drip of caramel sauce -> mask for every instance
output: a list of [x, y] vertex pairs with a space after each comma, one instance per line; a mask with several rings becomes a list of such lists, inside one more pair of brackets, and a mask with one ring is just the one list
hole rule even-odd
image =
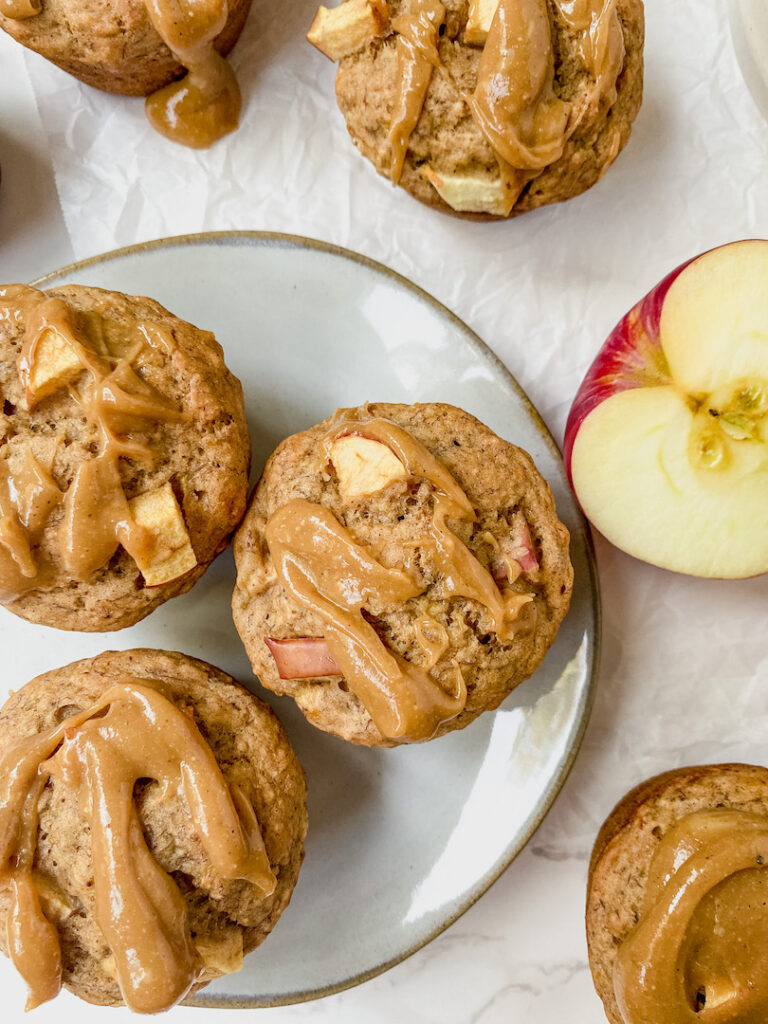
[[[386, 603], [402, 603], [421, 594], [424, 588], [410, 571], [407, 557], [403, 569], [387, 568], [342, 525], [327, 507], [297, 498], [276, 511], [266, 522], [265, 537], [278, 579], [300, 606], [320, 615], [325, 624], [325, 638], [332, 655], [348, 683], [384, 737], [407, 742], [430, 739], [441, 724], [459, 715], [466, 703], [466, 686], [458, 668], [455, 694], [448, 694], [429, 673], [449, 645], [445, 629], [428, 617], [420, 617], [415, 626], [416, 638], [427, 655], [427, 669], [414, 665], [388, 649], [364, 614], [371, 598]], [[467, 596], [485, 605], [493, 618], [496, 630], [501, 639], [510, 639], [519, 627], [518, 614], [533, 596], [501, 592], [486, 569], [447, 525], [448, 517], [470, 522], [476, 519], [472, 503], [452, 475], [420, 442], [394, 423], [373, 417], [365, 409], [340, 411], [322, 442], [328, 456], [336, 439], [355, 433], [386, 445], [402, 463], [410, 476], [427, 480], [434, 490], [434, 512], [429, 534], [412, 546], [430, 552], [449, 597]]]
[[118, 983], [126, 1004], [136, 1012], [152, 1013], [167, 1009], [182, 999], [201, 976], [202, 966], [191, 939], [184, 900], [172, 878], [156, 863], [146, 844], [132, 794], [138, 779], [154, 779], [185, 802], [194, 829], [216, 876], [223, 881], [246, 879], [265, 896], [274, 892], [275, 881], [252, 806], [239, 790], [230, 790], [211, 751], [194, 722], [165, 696], [159, 683], [129, 678], [109, 689], [96, 704], [43, 733], [23, 740], [0, 756], [0, 882], [10, 888], [9, 947], [12, 959], [30, 989], [28, 1009], [55, 996], [61, 986], [61, 953], [57, 931], [43, 913], [32, 870], [36, 843], [38, 800], [49, 775], [78, 791], [81, 811], [89, 826], [92, 846], [95, 918], [114, 957]]
[[[140, 324], [135, 336], [121, 341], [122, 349], [113, 355], [105, 341], [99, 316], [87, 317], [88, 335], [76, 325], [74, 312], [63, 298], [51, 297], [24, 285], [0, 288], [0, 316], [23, 324], [24, 333], [17, 366], [29, 409], [53, 392], [66, 386], [102, 439], [98, 455], [81, 463], [64, 496], [50, 473], [27, 450], [22, 468], [11, 474], [7, 460], [0, 459], [0, 600], [12, 600], [30, 589], [48, 585], [60, 565], [72, 579], [85, 580], [110, 560], [119, 544], [144, 565], [157, 540], [132, 518], [120, 479], [119, 458], [151, 462], [154, 454], [141, 432], [151, 423], [181, 421], [184, 416], [137, 375], [130, 362], [140, 353], [148, 334]], [[36, 361], [42, 345], [52, 334], [71, 356], [65, 376], [34, 390]], [[53, 555], [45, 555], [37, 548], [52, 512], [63, 499], [63, 511]], [[83, 375], [87, 382], [77, 391], [74, 386]]]
[[194, 148], [205, 148], [237, 128], [241, 109], [241, 97], [237, 79], [230, 65], [215, 51], [214, 42], [226, 25], [228, 13], [228, 0], [144, 0], [154, 28], [177, 59], [188, 70], [185, 77], [162, 88], [148, 97], [146, 104], [147, 117], [155, 129], [172, 141]]
[[445, 19], [445, 7], [437, 0], [411, 0], [409, 12], [392, 19], [392, 27], [397, 32], [396, 49], [398, 90], [395, 98], [389, 136], [391, 151], [390, 178], [396, 185], [400, 180], [410, 138], [420, 116], [434, 68], [441, 67], [438, 50], [439, 30]]
[[768, 984], [765, 973], [765, 955], [768, 948], [768, 817], [735, 810], [721, 809], [694, 813], [679, 820], [661, 839], [650, 866], [640, 920], [619, 949], [614, 970], [614, 989], [624, 1024], [646, 1024], [651, 1021], [667, 1024], [763, 1024], [768, 1018]]
[[475, 92], [466, 100], [476, 123], [495, 151], [511, 166], [518, 169], [540, 170], [559, 159], [564, 149], [570, 107], [554, 94], [554, 62], [549, 15], [546, 0], [500, 0], [481, 56]]

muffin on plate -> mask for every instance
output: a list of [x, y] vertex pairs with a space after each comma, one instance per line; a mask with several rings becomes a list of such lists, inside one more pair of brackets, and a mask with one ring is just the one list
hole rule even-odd
[[336, 96], [353, 142], [381, 173], [425, 203], [443, 211], [481, 219], [504, 218], [576, 196], [596, 183], [626, 144], [642, 99], [644, 17], [642, 0], [344, 0], [337, 8], [320, 8], [307, 39], [338, 64]]
[[[5, 0], [0, 6], [0, 27], [24, 45], [88, 84], [105, 91], [133, 96], [150, 96], [148, 112], [154, 126], [176, 141], [193, 146], [204, 146], [237, 127], [240, 105], [240, 95], [234, 73], [223, 58], [240, 38], [252, 0], [212, 0], [204, 5], [170, 4], [162, 0], [100, 0], [86, 4], [78, 0]], [[186, 75], [181, 83], [171, 84]]]
[[466, 726], [483, 711], [494, 708], [540, 665], [567, 610], [573, 585], [567, 531], [557, 517], [551, 492], [528, 455], [458, 408], [442, 404], [401, 405], [377, 403], [339, 412], [317, 426], [284, 440], [270, 458], [233, 544], [238, 574], [233, 600], [234, 620], [258, 678], [269, 690], [291, 696], [311, 723], [354, 743], [377, 747], [423, 741]]
[[764, 1021], [768, 1012], [768, 984], [765, 977], [765, 958], [768, 951], [768, 769], [739, 763], [677, 769], [641, 783], [616, 806], [598, 835], [591, 859], [586, 911], [587, 938], [593, 979], [610, 1024], [671, 1024], [712, 1020], [718, 1023]]
[[290, 900], [302, 860], [306, 823], [304, 776], [281, 725], [269, 708], [223, 672], [179, 653], [137, 650], [107, 653], [40, 675], [12, 695], [0, 712], [2, 815], [0, 819], [0, 848], [6, 885], [0, 891], [0, 944], [30, 986], [28, 1009], [56, 995], [62, 983], [82, 999], [101, 1005], [126, 1005], [147, 1014], [165, 1009], [214, 978], [241, 968], [243, 956], [264, 941]]
[[245, 509], [250, 451], [240, 382], [225, 367], [222, 350], [213, 335], [177, 318], [153, 300], [84, 286], [64, 286], [45, 293], [22, 284], [0, 289], [0, 602], [29, 621], [66, 629], [103, 632], [134, 624], [169, 598], [187, 591], [226, 544]]

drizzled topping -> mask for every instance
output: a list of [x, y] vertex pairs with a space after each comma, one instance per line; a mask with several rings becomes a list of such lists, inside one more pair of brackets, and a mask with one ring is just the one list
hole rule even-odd
[[[71, 579], [86, 580], [109, 560], [121, 544], [144, 570], [165, 558], [160, 529], [153, 529], [132, 511], [124, 493], [119, 470], [120, 457], [151, 464], [155, 456], [145, 433], [158, 423], [180, 422], [185, 417], [163, 396], [154, 391], [133, 369], [132, 363], [148, 343], [149, 335], [139, 326], [118, 352], [109, 351], [98, 323], [92, 322], [88, 334], [76, 328], [73, 311], [64, 300], [24, 286], [9, 286], [0, 290], [0, 316], [25, 326], [17, 367], [29, 410], [57, 391], [67, 390], [100, 436], [99, 452], [80, 464], [64, 495], [53, 477], [50, 465], [44, 465], [27, 449], [18, 468], [12, 472], [8, 459], [0, 459], [0, 600], [11, 600], [30, 589], [50, 586], [62, 569]], [[63, 506], [52, 551], [39, 546], [48, 521], [60, 502]], [[166, 528], [179, 508], [173, 496], [160, 527]], [[183, 572], [195, 565], [194, 553], [184, 561]]]
[[[365, 409], [340, 413], [323, 442], [330, 462], [339, 441], [354, 436], [387, 447], [407, 473], [406, 480], [426, 480], [432, 487], [433, 513], [427, 533], [408, 544], [401, 554], [402, 568], [388, 568], [322, 505], [297, 498], [276, 511], [266, 523], [265, 536], [278, 580], [298, 604], [320, 616], [325, 625], [324, 645], [319, 638], [267, 640], [282, 678], [329, 674], [332, 669], [343, 674], [352, 692], [361, 700], [383, 737], [405, 741], [428, 740], [442, 723], [458, 715], [466, 704], [466, 690], [460, 670], [455, 666], [456, 690], [449, 695], [430, 673], [450, 645], [445, 627], [429, 616], [417, 615], [413, 637], [424, 653], [424, 668], [407, 661], [386, 646], [366, 616], [382, 605], [401, 604], [421, 595], [428, 585], [420, 580], [416, 564], [416, 554], [438, 581], [446, 599], [466, 597], [483, 604], [492, 618], [493, 628], [502, 641], [510, 641], [521, 628], [520, 611], [533, 600], [533, 595], [500, 590], [487, 570], [447, 524], [449, 519], [473, 523], [477, 517], [467, 495], [443, 464], [407, 431], [384, 419], [368, 418]], [[386, 460], [373, 456], [375, 466], [386, 468], [380, 486], [403, 485], [402, 471], [395, 475]], [[345, 474], [354, 470], [351, 454], [346, 448], [343, 465]], [[373, 478], [367, 469], [359, 470], [368, 482]]]
[[[508, 215], [526, 185], [544, 169], [561, 158], [566, 143], [586, 115], [594, 115], [602, 102], [612, 106], [616, 99], [616, 83], [626, 55], [616, 0], [471, 0], [463, 39], [466, 44], [483, 46], [474, 92], [467, 96], [458, 89], [480, 131], [493, 149], [499, 166], [499, 180], [492, 180], [467, 168], [441, 168], [422, 162], [418, 170], [455, 210]], [[439, 31], [445, 20], [445, 10], [439, 0], [408, 0], [406, 11], [389, 21], [396, 36], [396, 87], [388, 135], [390, 146], [390, 179], [399, 182], [411, 136], [419, 121], [433, 74], [451, 75], [440, 59]], [[334, 60], [358, 51], [364, 44], [385, 33], [384, 19], [352, 15], [362, 0], [350, 0], [329, 12], [322, 7], [307, 38]], [[572, 102], [561, 99], [555, 92], [556, 55], [552, 35], [552, 6], [561, 27], [572, 37], [578, 59], [594, 83]]]
[[392, 27], [398, 33], [396, 42], [398, 90], [394, 105], [389, 137], [392, 152], [390, 176], [394, 184], [400, 180], [410, 137], [419, 119], [434, 69], [441, 66], [438, 52], [439, 30], [445, 18], [445, 7], [437, 0], [411, 0], [409, 12], [392, 20]]
[[618, 950], [614, 973], [615, 995], [625, 1024], [659, 1021], [671, 1024], [763, 1024], [768, 1015], [768, 986], [765, 979], [765, 955], [768, 938], [768, 817], [724, 809], [692, 813], [675, 824], [659, 843], [650, 867], [640, 921]]
[[[172, 141], [194, 148], [206, 148], [238, 127], [241, 104], [241, 95], [234, 71], [215, 49], [214, 42], [226, 26], [229, 10], [228, 0], [144, 0], [148, 15], [157, 33], [176, 58], [188, 71], [185, 77], [160, 89], [148, 97], [146, 104], [147, 117], [155, 129]], [[29, 18], [42, 12], [42, 0], [0, 0], [0, 14], [15, 19]]]
[[241, 792], [228, 786], [209, 747], [191, 717], [175, 706], [158, 683], [130, 678], [108, 690], [97, 703], [46, 732], [21, 741], [0, 758], [0, 882], [10, 888], [9, 945], [12, 960], [30, 988], [28, 1009], [55, 996], [61, 986], [61, 953], [57, 931], [44, 915], [33, 868], [36, 844], [38, 799], [50, 775], [78, 792], [81, 813], [88, 823], [92, 846], [94, 916], [113, 955], [118, 983], [127, 1006], [139, 1012], [152, 1013], [169, 1008], [185, 996], [204, 970], [190, 935], [185, 904], [175, 882], [155, 861], [146, 844], [132, 793], [138, 779], [152, 779], [185, 803], [191, 823], [216, 878], [224, 882], [245, 878], [265, 896], [274, 890], [275, 881], [252, 806]]

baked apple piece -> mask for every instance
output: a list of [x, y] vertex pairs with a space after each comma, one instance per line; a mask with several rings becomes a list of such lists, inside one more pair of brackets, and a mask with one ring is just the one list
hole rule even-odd
[[571, 408], [565, 435], [565, 459], [572, 485], [587, 517], [614, 545], [641, 559], [664, 568], [701, 577], [742, 578], [768, 572], [768, 240], [735, 242], [709, 251], [673, 271], [619, 322], [590, 367]]

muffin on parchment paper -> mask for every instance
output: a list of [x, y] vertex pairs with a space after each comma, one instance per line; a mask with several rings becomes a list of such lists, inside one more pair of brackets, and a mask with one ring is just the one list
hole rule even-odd
[[0, 5], [0, 27], [24, 45], [89, 85], [110, 92], [134, 96], [151, 96], [147, 110], [154, 127], [176, 141], [193, 146], [205, 146], [237, 127], [241, 98], [233, 71], [223, 58], [240, 38], [252, 0], [207, 0], [203, 4], [180, 0], [3, 0]]
[[279, 721], [266, 705], [217, 668], [177, 653], [136, 650], [111, 652], [40, 675], [12, 695], [0, 712], [1, 774], [0, 856], [5, 883], [0, 892], [0, 947], [11, 957], [30, 988], [29, 1008], [55, 996], [61, 983], [86, 1001], [102, 1005], [126, 1004], [140, 1012], [162, 1011], [216, 977], [240, 969], [244, 955], [264, 941], [288, 903], [298, 877], [307, 825], [304, 776]]
[[768, 768], [742, 764], [724, 764], [676, 769], [644, 782], [623, 798], [607, 819], [596, 840], [590, 864], [586, 916], [589, 957], [594, 982], [610, 1024], [692, 1024], [714, 1020], [719, 1024], [757, 1024], [768, 1019], [768, 983], [764, 966], [768, 947]]
[[240, 383], [225, 367], [222, 350], [213, 335], [178, 319], [153, 300], [81, 286], [64, 286], [45, 293], [21, 284], [0, 288], [0, 600], [7, 608], [30, 621], [60, 628], [90, 631], [115, 630], [135, 623], [169, 598], [187, 591], [226, 544], [245, 509], [250, 449]]
[[270, 458], [233, 545], [239, 574], [232, 604], [235, 622], [260, 682], [277, 693], [291, 695], [311, 723], [359, 745], [382, 746], [426, 740], [466, 725], [485, 710], [494, 708], [540, 665], [568, 608], [572, 584], [567, 529], [558, 521], [551, 492], [526, 453], [506, 442], [469, 414], [449, 405], [368, 404], [356, 410], [341, 410], [325, 422], [283, 441]]
[[642, 0], [345, 0], [334, 9], [320, 8], [307, 38], [339, 66], [335, 92], [352, 140], [375, 168], [421, 201], [447, 212], [485, 219], [510, 217], [543, 205], [570, 199], [596, 184], [627, 142], [642, 99], [644, 20]]

